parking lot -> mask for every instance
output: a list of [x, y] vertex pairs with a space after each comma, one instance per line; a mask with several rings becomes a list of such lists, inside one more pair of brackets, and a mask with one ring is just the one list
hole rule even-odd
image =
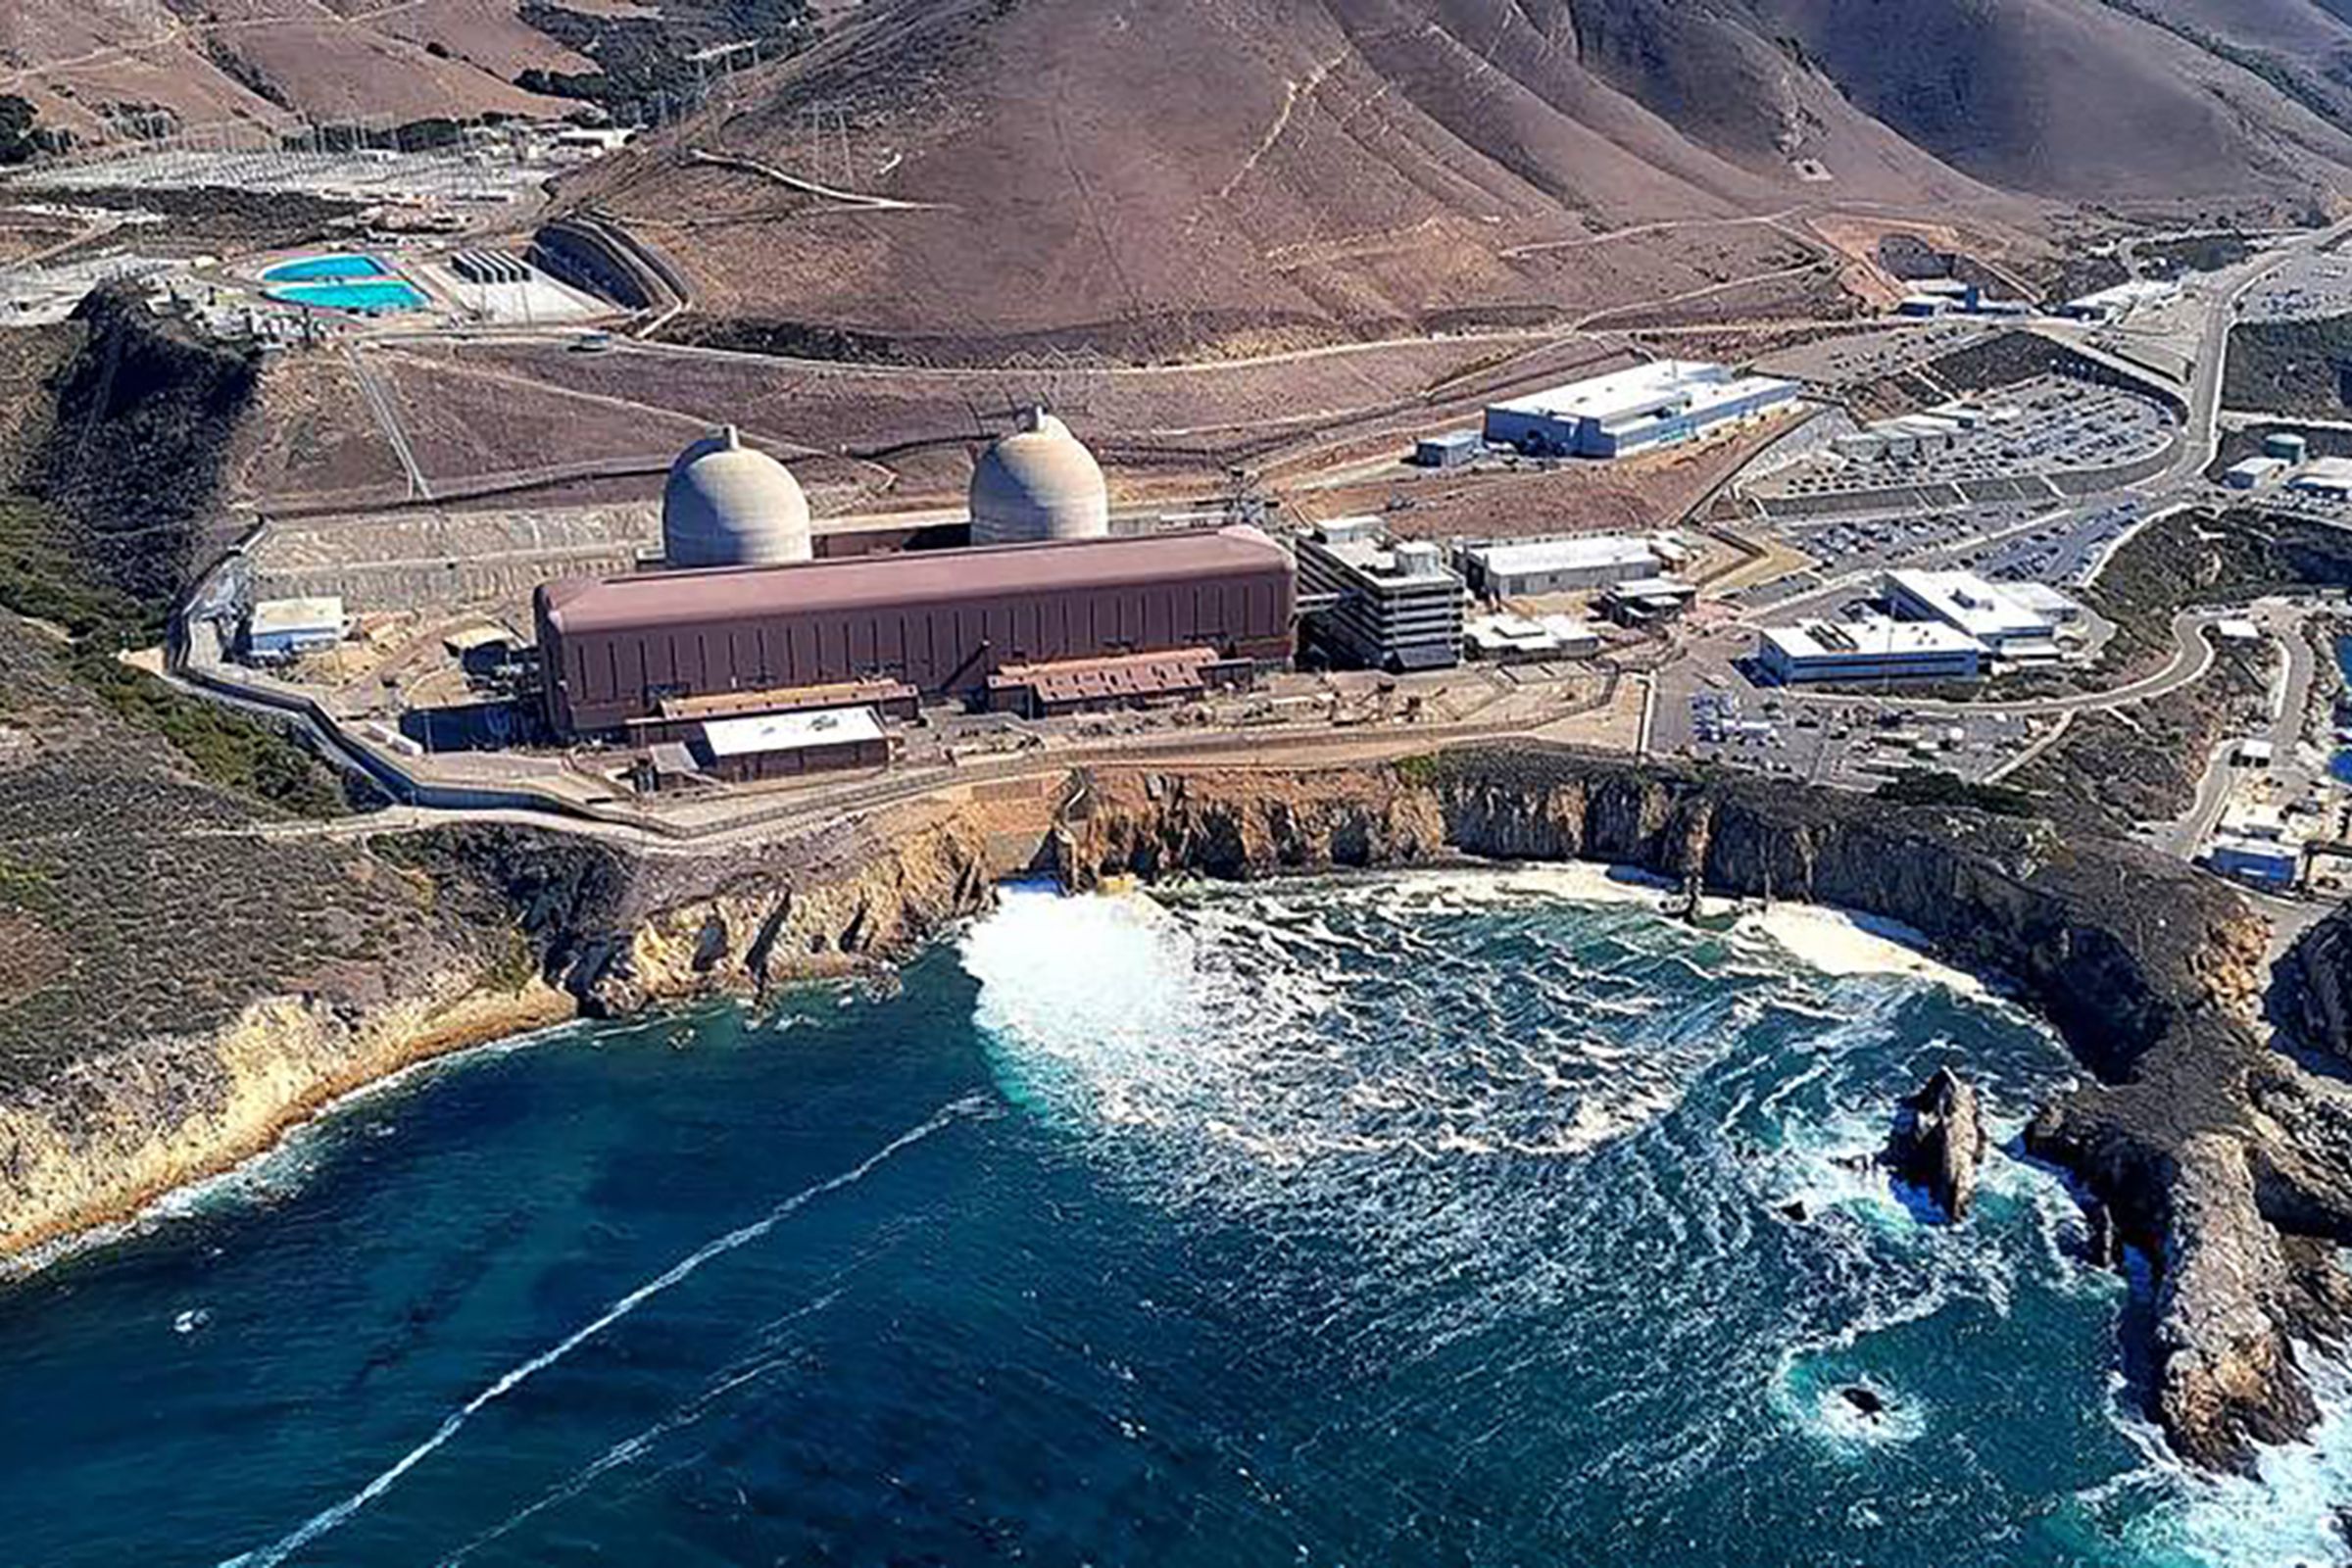
[[2178, 433], [2179, 417], [2166, 406], [2124, 390], [2047, 375], [2016, 385], [1984, 399], [1987, 410], [1982, 423], [1938, 439], [1891, 438], [1873, 452], [1825, 453], [1760, 479], [1745, 492], [1768, 511], [1796, 512], [1843, 497], [1909, 489], [1977, 486], [2118, 466], [2160, 454]]
[[1749, 688], [1735, 675], [1709, 677], [1693, 688], [1661, 700], [1653, 719], [1652, 748], [1660, 754], [1690, 757], [1790, 778], [1869, 790], [1901, 771], [1926, 766], [1981, 781], [2013, 760], [2053, 721], [2012, 713], [1953, 714], [1928, 711], [1905, 702], [1899, 691], [1869, 703], [1832, 703], [1811, 699], [1799, 692]]
[[2252, 321], [2309, 319], [2352, 314], [2352, 257], [2319, 251], [2291, 259], [2245, 296], [2240, 307], [2240, 319]]
[[[2141, 504], [2126, 499], [2080, 509], [2063, 508], [2051, 501], [2033, 506], [2012, 504], [1779, 527], [1778, 532], [1819, 564], [1814, 569], [1753, 586], [1729, 596], [1729, 602], [1751, 615], [1813, 594], [1826, 582], [1906, 566], [1965, 567], [1996, 580], [2040, 582], [2059, 587], [2078, 587], [2089, 581], [2109, 551], [2140, 519]], [[2352, 515], [2352, 503], [2331, 514]]]
[[2053, 516], [2048, 526], [1961, 553], [1954, 563], [1992, 580], [2042, 583], [2060, 587], [2082, 586], [2089, 581], [2110, 549], [2137, 522], [2141, 510], [2138, 503], [2127, 501]]

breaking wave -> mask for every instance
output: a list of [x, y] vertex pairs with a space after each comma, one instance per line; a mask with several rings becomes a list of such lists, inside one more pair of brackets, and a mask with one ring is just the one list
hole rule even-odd
[[[1382, 1343], [1412, 1358], [1470, 1342], [1506, 1344], [1516, 1366], [1620, 1361], [1703, 1380], [1720, 1398], [1612, 1390], [1595, 1412], [1622, 1436], [1558, 1488], [1618, 1488], [1633, 1465], [1658, 1495], [1765, 1445], [1795, 1465], [1907, 1462], [1968, 1476], [1989, 1505], [2011, 1482], [1976, 1431], [2012, 1392], [1971, 1386], [1969, 1340], [2069, 1331], [2086, 1389], [2081, 1415], [2119, 1456], [2117, 1473], [2073, 1494], [2014, 1504], [2049, 1517], [2012, 1560], [2212, 1565], [2216, 1568], [2345, 1560], [2335, 1509], [2352, 1496], [2352, 1415], [2332, 1417], [2319, 1444], [2267, 1457], [2259, 1480], [2209, 1482], [2171, 1465], [2096, 1363], [2111, 1356], [2126, 1287], [2081, 1262], [2082, 1219], [2060, 1176], [2014, 1152], [2026, 1115], [2071, 1077], [2063, 1048], [2021, 1009], [1904, 945], [1905, 933], [1809, 909], [1773, 909], [1712, 934], [1658, 920], [1656, 891], [1577, 870], [1431, 875], [1080, 899], [1017, 890], [960, 945], [1001, 1088], [1043, 1117], [1120, 1190], [1185, 1222], [1335, 1245], [1377, 1286]], [[1923, 1224], [1876, 1166], [1892, 1099], [1952, 1058], [1985, 1086], [1998, 1139], [1970, 1225]]]

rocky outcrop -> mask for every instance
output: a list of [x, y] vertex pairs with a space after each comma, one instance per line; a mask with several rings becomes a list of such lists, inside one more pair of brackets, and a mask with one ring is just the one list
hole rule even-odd
[[0, 1095], [0, 1256], [125, 1216], [156, 1196], [247, 1158], [326, 1102], [430, 1056], [534, 1027], [712, 995], [755, 996], [783, 982], [872, 971], [986, 903], [993, 887], [985, 843], [973, 818], [951, 808], [901, 813], [755, 850], [704, 855], [636, 854], [597, 841], [513, 828], [459, 828], [378, 842], [378, 854], [406, 869], [448, 929], [469, 937], [430, 948], [434, 961], [361, 1000], [293, 993], [255, 1000], [219, 1030], [135, 1040]]
[[1965, 1218], [1973, 1204], [1979, 1169], [1989, 1148], [1977, 1092], [1948, 1067], [1941, 1067], [1900, 1107], [1886, 1152], [1886, 1162], [1899, 1181], [1925, 1192], [1943, 1214], [1955, 1222]]
[[2134, 1247], [2154, 1264], [2157, 1299], [2150, 1339], [2154, 1412], [2181, 1453], [2211, 1468], [2246, 1465], [2255, 1445], [2308, 1432], [2314, 1409], [2293, 1347], [2343, 1322], [2342, 1282], [2318, 1264], [2352, 1229], [2352, 1095], [2270, 1052], [2253, 1030], [2267, 953], [2265, 926], [2231, 891], [2138, 846], [2063, 833], [2046, 823], [1790, 788], [1771, 781], [1515, 746], [1450, 753], [1379, 770], [1286, 774], [1255, 770], [1105, 776], [1077, 797], [1057, 842], [1066, 876], [1081, 886], [1100, 875], [1187, 869], [1230, 877], [1450, 858], [1583, 859], [1630, 864], [1723, 895], [1807, 901], [1867, 911], [1914, 926], [1951, 962], [2011, 978], [2049, 1015], [2094, 1081], [2043, 1110], [2028, 1133], [2029, 1148], [2072, 1170], [2094, 1202], [2102, 1251]]
[[2352, 906], [2340, 906], [2304, 932], [2279, 965], [2273, 993], [2274, 1019], [2311, 1046], [2343, 1061], [2352, 1062]]

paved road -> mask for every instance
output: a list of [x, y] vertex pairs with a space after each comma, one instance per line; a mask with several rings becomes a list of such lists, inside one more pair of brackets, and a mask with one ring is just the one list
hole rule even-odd
[[[2313, 607], [2288, 605], [2259, 607], [2254, 617], [2284, 656], [2280, 678], [2272, 695], [2276, 707], [2268, 735], [2273, 748], [2274, 766], [2281, 776], [2301, 777], [2299, 754], [2305, 731], [2305, 717], [2311, 689], [2318, 676], [2317, 662], [2303, 626]], [[2180, 817], [2153, 828], [2152, 843], [2180, 858], [2195, 858], [2215, 830], [2230, 801], [2240, 770], [2233, 760], [2242, 735], [2225, 736], [2208, 758], [2189, 809]]]

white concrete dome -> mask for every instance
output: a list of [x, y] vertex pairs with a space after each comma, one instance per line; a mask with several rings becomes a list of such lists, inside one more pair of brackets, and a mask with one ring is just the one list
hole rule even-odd
[[673, 464], [665, 487], [662, 511], [662, 540], [665, 563], [675, 568], [769, 564], [810, 561], [812, 554], [809, 513], [804, 492], [787, 468], [773, 458], [743, 445], [738, 430], [732, 425], [687, 448]]
[[1034, 407], [1022, 414], [1019, 430], [995, 442], [976, 466], [970, 485], [969, 510], [973, 545], [995, 545], [1106, 537], [1109, 531], [1106, 484], [1097, 461], [1059, 418]]

